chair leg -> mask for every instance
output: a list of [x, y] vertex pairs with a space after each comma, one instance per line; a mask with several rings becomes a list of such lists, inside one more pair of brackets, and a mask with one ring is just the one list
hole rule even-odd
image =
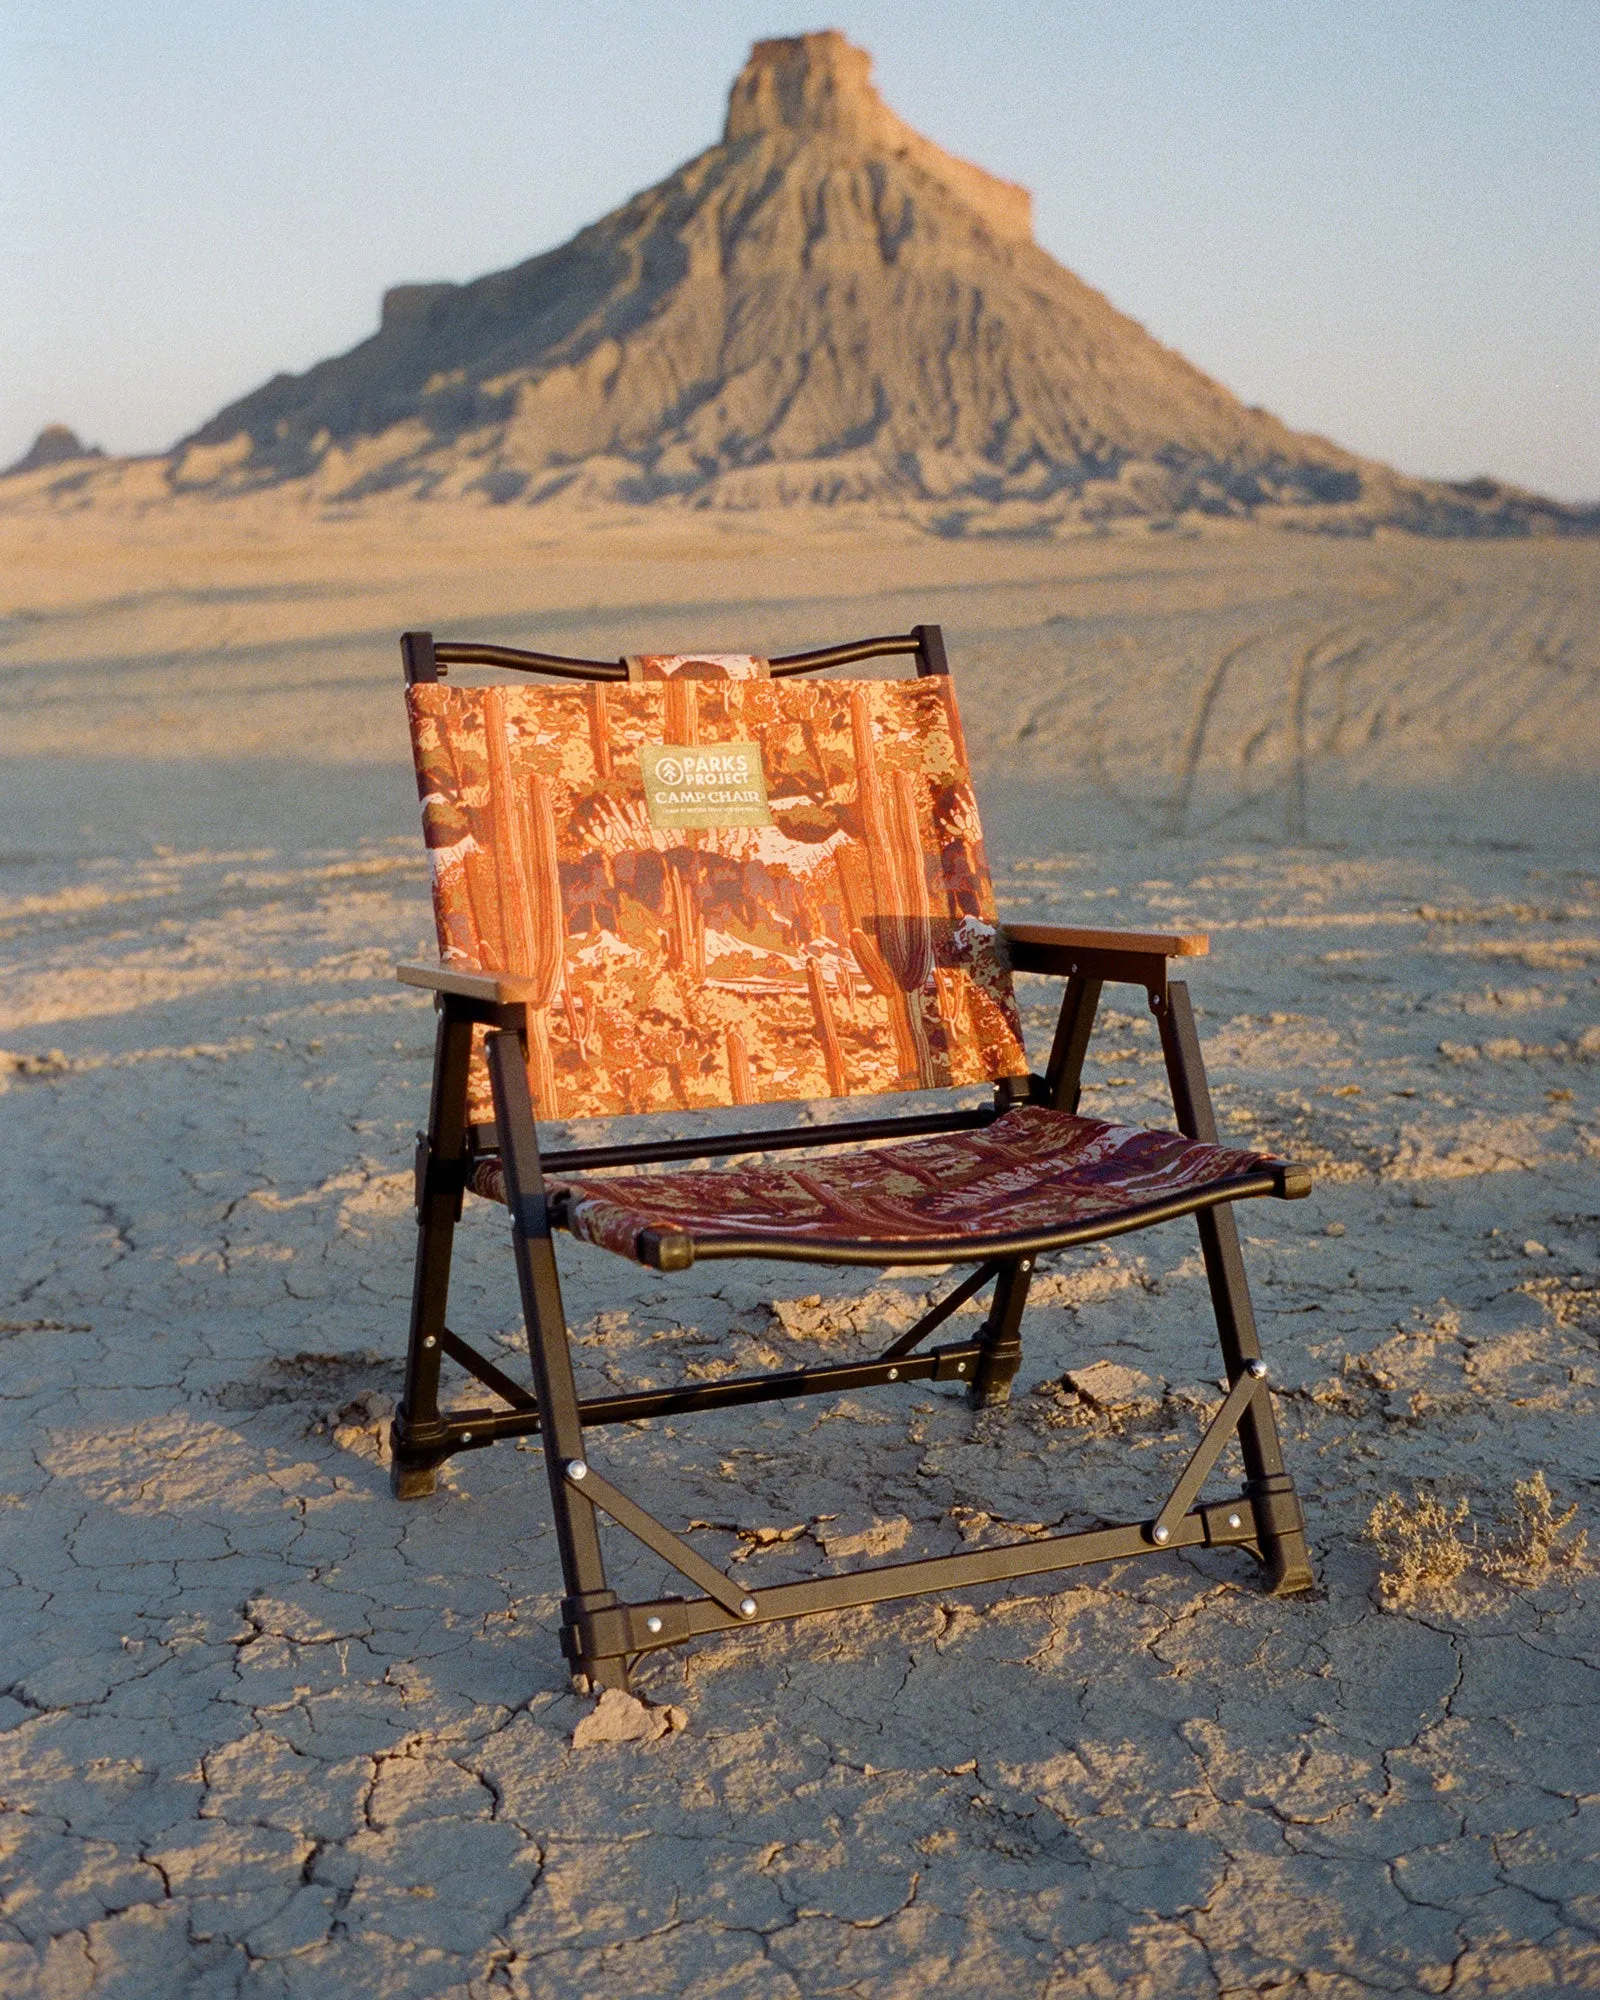
[[390, 1483], [392, 1495], [403, 1502], [427, 1497], [436, 1492], [440, 1455], [428, 1453], [430, 1440], [444, 1433], [438, 1403], [440, 1350], [437, 1336], [444, 1323], [454, 1231], [453, 1219], [430, 1218], [425, 1209], [419, 1220], [404, 1391], [390, 1426]]
[[[1316, 1582], [1295, 1485], [1284, 1464], [1278, 1428], [1270, 1397], [1256, 1397], [1246, 1409], [1240, 1421], [1239, 1438], [1246, 1475], [1245, 1493], [1255, 1507], [1270, 1593], [1281, 1596], [1313, 1588]], [[1197, 1218], [1203, 1255], [1228, 1382], [1236, 1382], [1248, 1362], [1262, 1358], [1235, 1219], [1230, 1208], [1204, 1212]]]
[[1079, 1108], [1083, 1063], [1094, 1028], [1103, 982], [1074, 973], [1067, 983], [1046, 1071], [1046, 1099], [1052, 1108], [1075, 1113]]
[[455, 1227], [460, 1215], [465, 1164], [467, 1085], [473, 1027], [446, 1003], [439, 1014], [429, 1127], [418, 1148], [416, 1202], [418, 1230], [404, 1391], [390, 1429], [390, 1484], [396, 1499], [411, 1500], [430, 1496], [437, 1488], [437, 1468], [447, 1454], [432, 1448], [446, 1435], [438, 1407], [438, 1389]]
[[562, 1646], [582, 1689], [628, 1688], [627, 1666], [622, 1657], [588, 1658], [581, 1652], [580, 1616], [616, 1606], [620, 1600], [607, 1586], [595, 1508], [566, 1476], [567, 1464], [584, 1458], [583, 1434], [566, 1320], [545, 1197], [524, 1050], [518, 1034], [502, 1030], [488, 1037], [488, 1056], [513, 1234], [514, 1253], [528, 1337], [553, 1516], [565, 1585]]
[[[1246, 1475], [1245, 1495], [1253, 1502], [1270, 1592], [1283, 1596], [1316, 1586], [1298, 1493], [1284, 1464], [1276, 1419], [1268, 1397], [1256, 1397], [1243, 1414], [1239, 1434]], [[1248, 1362], [1262, 1358], [1235, 1219], [1230, 1207], [1200, 1212], [1196, 1219], [1227, 1379], [1234, 1384]], [[1179, 1128], [1189, 1137], [1216, 1144], [1218, 1134], [1187, 986], [1175, 980], [1156, 1009]]]
[[1000, 1269], [990, 1310], [980, 1335], [980, 1355], [967, 1399], [974, 1410], [1002, 1406], [1010, 1401], [1011, 1385], [1023, 1358], [1020, 1328], [1035, 1261], [1030, 1257], [1011, 1260]]
[[[981, 1352], [968, 1399], [974, 1410], [1008, 1404], [1012, 1383], [1023, 1359], [1020, 1328], [1035, 1261], [1030, 1257], [1013, 1260], [1002, 1267], [981, 1337]], [[1046, 1101], [1055, 1109], [1076, 1111], [1080, 1096], [1082, 1066], [1100, 1002], [1102, 982], [1073, 975], [1066, 986], [1045, 1078]]]

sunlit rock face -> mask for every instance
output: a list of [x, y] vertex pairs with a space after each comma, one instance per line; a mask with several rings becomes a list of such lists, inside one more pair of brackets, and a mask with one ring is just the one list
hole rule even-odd
[[835, 143], [852, 157], [889, 157], [912, 162], [939, 181], [981, 217], [996, 237], [1031, 241], [1031, 197], [1028, 191], [947, 153], [916, 132], [886, 106], [871, 83], [871, 57], [834, 30], [758, 43], [731, 90], [723, 144], [794, 134], [797, 143]]

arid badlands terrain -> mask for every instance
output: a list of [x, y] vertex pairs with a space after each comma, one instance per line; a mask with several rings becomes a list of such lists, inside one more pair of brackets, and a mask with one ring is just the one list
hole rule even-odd
[[[0, 1992], [9, 1995], [849, 1995], [1503, 1994], [1600, 1989], [1600, 1629], [1594, 1568], [1574, 1539], [1600, 1500], [1600, 724], [1600, 545], [1332, 537], [1224, 523], [1063, 539], [947, 539], [849, 514], [736, 517], [381, 505], [329, 522], [266, 497], [138, 512], [15, 510], [3, 519], [4, 1197]], [[590, 1743], [554, 1643], [558, 1573], [536, 1459], [509, 1446], [459, 1459], [435, 1501], [393, 1503], [381, 1457], [408, 1295], [410, 1153], [428, 1082], [430, 1012], [389, 970], [431, 937], [393, 637], [405, 625], [609, 655], [645, 644], [777, 650], [932, 618], [946, 626], [1007, 912], [1211, 931], [1193, 986], [1226, 1129], [1317, 1165], [1313, 1199], [1243, 1211], [1247, 1253], [1325, 1587], [1273, 1603], [1242, 1558], [1176, 1558], [750, 1633], [653, 1660], [644, 1736]], [[882, 1550], [939, 1551], [1151, 1503], [1218, 1391], [1192, 1229], [1182, 1224], [1051, 1261], [1012, 1407], [980, 1417], [929, 1387], [608, 1433], [608, 1463], [753, 1582]], [[875, 1328], [905, 1323], [927, 1280], [725, 1266], [655, 1280], [576, 1247], [563, 1253], [586, 1378], [620, 1385], [863, 1348]], [[502, 1213], [472, 1204], [454, 1316], [524, 1367]], [[1124, 996], [1103, 1021], [1088, 1108], [1164, 1120], [1150, 1025]], [[623, 1588], [660, 1581], [614, 1537]], [[1028, 981], [1029, 1032], [1047, 1033], [1048, 987]]]

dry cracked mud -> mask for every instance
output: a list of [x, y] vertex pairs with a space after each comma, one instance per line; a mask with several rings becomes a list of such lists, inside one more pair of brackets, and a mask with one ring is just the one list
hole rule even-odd
[[[70, 758], [19, 763], [0, 866], [4, 1278], [0, 1282], [0, 1994], [44, 2000], [248, 1996], [849, 1996], [1502, 1995], [1600, 1989], [1600, 1591], [1588, 1561], [1515, 1571], [1483, 1562], [1397, 1603], [1365, 1524], [1390, 1493], [1466, 1502], [1485, 1548], [1534, 1472], [1592, 1528], [1600, 1485], [1600, 843], [1530, 786], [1512, 825], [1473, 808], [1376, 841], [1360, 809], [1311, 800], [1318, 845], [1221, 827], [1066, 837], [987, 760], [998, 889], [1009, 915], [1210, 929], [1193, 985], [1224, 1130], [1315, 1164], [1314, 1198], [1240, 1210], [1247, 1258], [1323, 1578], [1316, 1596], [1269, 1601], [1244, 1557], [1200, 1553], [744, 1633], [653, 1660], [638, 1678], [650, 1726], [587, 1728], [556, 1651], [557, 1561], [537, 1455], [507, 1445], [458, 1458], [434, 1501], [393, 1503], [381, 1459], [409, 1292], [411, 1144], [426, 1101], [432, 1017], [388, 970], [428, 938], [424, 872], [403, 767], [295, 760], [276, 769]], [[605, 1432], [598, 1461], [751, 1581], [1148, 1512], [1219, 1390], [1193, 1228], [1178, 1224], [1049, 1262], [1011, 1408], [978, 1416], [931, 1385]], [[928, 1280], [716, 1266], [662, 1279], [562, 1246], [582, 1374], [629, 1385], [847, 1351], [908, 1320]], [[524, 1367], [502, 1214], [470, 1205], [452, 1322]], [[1164, 1118], [1151, 1024], [1115, 995], [1090, 1062], [1089, 1110]], [[659, 1566], [612, 1536], [619, 1587], [655, 1589]], [[1025, 981], [1029, 1035], [1048, 1036], [1050, 989]]]

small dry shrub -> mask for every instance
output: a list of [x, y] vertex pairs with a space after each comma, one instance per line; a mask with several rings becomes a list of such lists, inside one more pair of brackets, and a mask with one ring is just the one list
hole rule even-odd
[[1380, 1554], [1380, 1591], [1386, 1603], [1399, 1607], [1444, 1590], [1472, 1570], [1480, 1576], [1514, 1584], [1535, 1585], [1547, 1580], [1553, 1568], [1580, 1569], [1585, 1565], [1587, 1533], [1575, 1527], [1577, 1504], [1559, 1510], [1542, 1469], [1514, 1485], [1511, 1510], [1487, 1536], [1481, 1536], [1464, 1496], [1451, 1505], [1418, 1490], [1409, 1501], [1397, 1492], [1387, 1496], [1372, 1509], [1366, 1532]]
[[1541, 1468], [1528, 1480], [1517, 1482], [1513, 1490], [1513, 1510], [1506, 1524], [1506, 1536], [1489, 1552], [1483, 1565], [1485, 1572], [1513, 1582], [1541, 1581], [1553, 1567], [1582, 1568], [1587, 1548], [1587, 1530], [1573, 1528], [1578, 1509], [1575, 1502], [1559, 1512]]
[[1464, 1497], [1449, 1508], [1433, 1496], [1417, 1492], [1409, 1502], [1396, 1492], [1377, 1502], [1368, 1520], [1367, 1534], [1380, 1551], [1380, 1586], [1386, 1599], [1399, 1604], [1411, 1603], [1428, 1591], [1441, 1589], [1456, 1581], [1467, 1569], [1474, 1553], [1473, 1542], [1463, 1538], [1470, 1525], [1469, 1504]]

